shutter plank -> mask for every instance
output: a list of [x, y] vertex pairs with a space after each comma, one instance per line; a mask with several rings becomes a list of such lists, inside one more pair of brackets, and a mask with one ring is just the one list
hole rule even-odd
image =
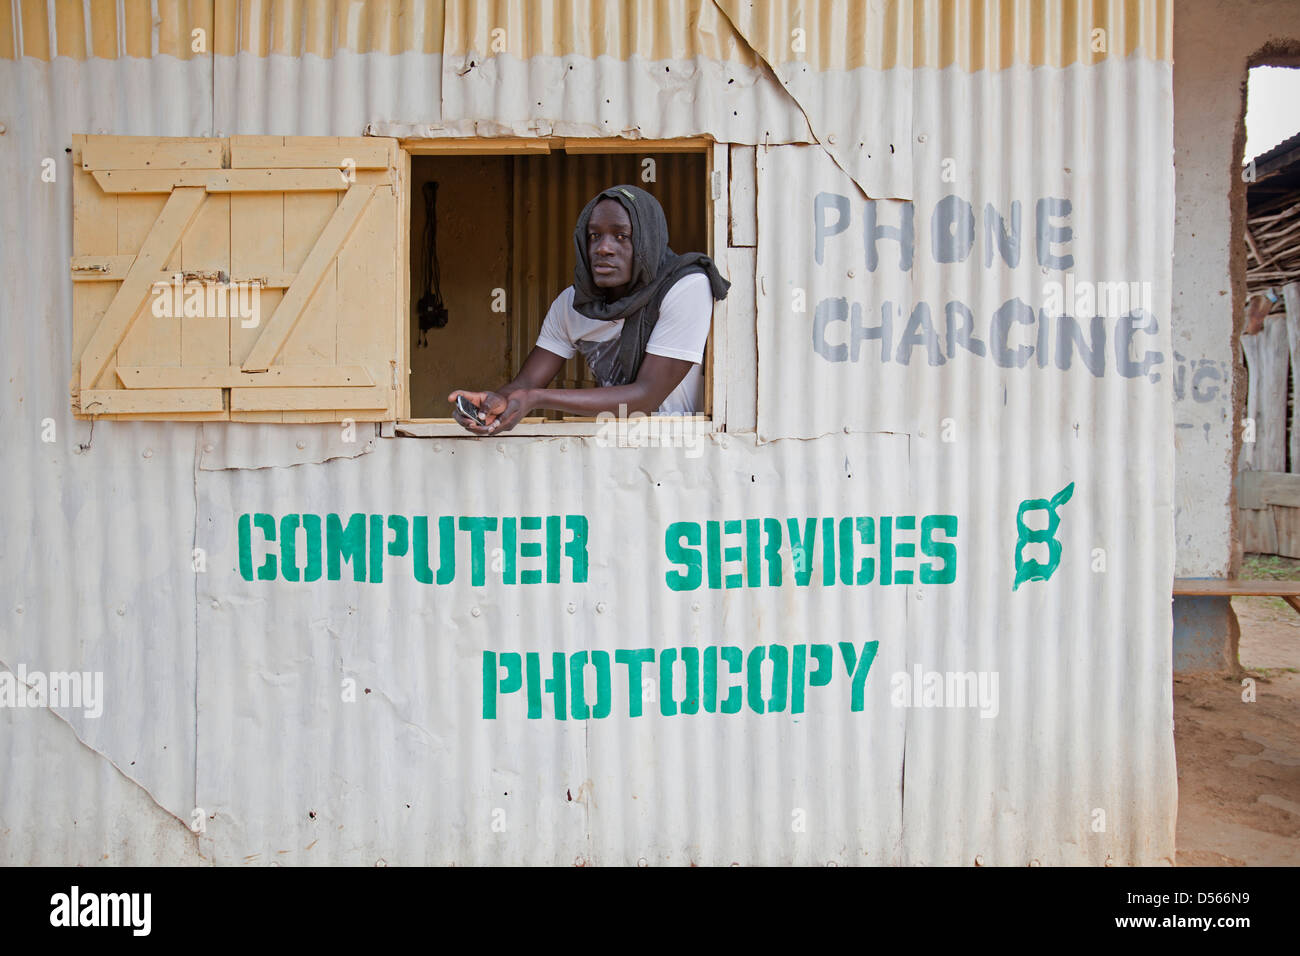
[[392, 183], [388, 171], [363, 170], [355, 173], [355, 182], [349, 182], [338, 169], [229, 170], [175, 170], [119, 170], [93, 171], [91, 175], [104, 192], [116, 194], [131, 193], [167, 193], [178, 187], [200, 187], [211, 193], [334, 191], [342, 192], [357, 184], [379, 185]]
[[[82, 257], [114, 258], [118, 248], [118, 197], [104, 194], [96, 185], [90, 174], [83, 171], [76, 161], [78, 151], [84, 147], [85, 135], [77, 135], [72, 138], [74, 153], [73, 180], [73, 225], [72, 244], [73, 262]], [[73, 283], [73, 341], [72, 345], [74, 396], [80, 386], [80, 357], [117, 293], [117, 286], [108, 284], [85, 285]], [[118, 280], [126, 278], [124, 271]]]
[[87, 415], [186, 412], [224, 412], [222, 389], [191, 389], [187, 388], [138, 390], [116, 389], [86, 389], [81, 390], [82, 413]]
[[362, 388], [264, 388], [260, 389], [236, 388], [231, 389], [231, 412], [266, 411], [337, 410], [383, 410], [387, 406], [390, 389], [382, 387]]
[[387, 169], [389, 165], [389, 152], [387, 144], [370, 142], [363, 145], [341, 146], [326, 148], [319, 146], [231, 146], [231, 168], [281, 169], [288, 168], [311, 169], [343, 169], [350, 158], [353, 169]]
[[248, 373], [235, 366], [193, 367], [154, 366], [117, 367], [117, 376], [127, 389], [263, 387], [364, 387], [374, 385], [373, 376], [363, 366], [276, 366], [265, 372]]
[[205, 140], [162, 144], [137, 141], [135, 137], [91, 137], [81, 151], [81, 165], [85, 171], [180, 169], [220, 169], [222, 164], [222, 149], [220, 140]]
[[266, 370], [271, 366], [301, 316], [304, 308], [360, 219], [375, 193], [375, 186], [357, 186], [345, 195], [303, 265], [296, 278], [242, 365], [244, 371]]
[[[182, 240], [180, 267], [183, 273], [220, 274], [230, 275], [230, 197], [226, 195], [210, 195], [194, 220], [193, 226]], [[213, 302], [224, 315], [206, 314], [198, 317], [183, 315], [180, 321], [180, 365], [186, 367], [224, 366], [230, 363], [230, 341], [229, 316], [232, 311], [238, 314], [237, 306], [242, 298], [235, 287], [231, 286], [220, 290], [224, 302]], [[193, 387], [196, 383], [183, 383]]]
[[[145, 297], [145, 304], [119, 342], [115, 354], [108, 367], [95, 384], [101, 388], [118, 388], [113, 368], [117, 364], [137, 365], [180, 365], [180, 308], [175, 309], [177, 314], [154, 316], [151, 308], [155, 300], [152, 286]], [[139, 252], [168, 200], [168, 195], [119, 196], [118, 211], [119, 249]], [[164, 262], [164, 270], [180, 267], [180, 246], [179, 242]]]
[[[279, 359], [286, 365], [334, 365], [336, 361], [337, 261], [336, 257], [327, 264], [321, 280], [310, 300], [308, 310], [287, 338]], [[301, 272], [312, 250], [337, 211], [340, 197], [335, 193], [302, 193], [284, 195], [284, 230], [283, 263], [286, 272], [294, 274]]]
[[130, 329], [136, 317], [145, 306], [154, 277], [165, 266], [205, 198], [203, 190], [180, 188], [171, 195], [146, 237], [130, 272], [91, 338], [81, 358], [81, 388], [91, 388], [105, 371], [114, 352]]
[[396, 374], [396, 323], [398, 278], [395, 250], [399, 247], [396, 198], [390, 189], [379, 188], [357, 229], [338, 257], [338, 360], [359, 364], [369, 369], [377, 385], [387, 389], [387, 398], [379, 405], [393, 418]]

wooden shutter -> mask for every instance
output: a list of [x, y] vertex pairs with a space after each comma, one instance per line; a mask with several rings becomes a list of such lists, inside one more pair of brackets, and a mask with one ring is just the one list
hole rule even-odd
[[74, 412], [87, 417], [302, 422], [394, 420], [403, 406], [406, 362], [406, 233], [401, 213], [407, 166], [395, 140], [377, 138], [237, 137], [216, 139], [74, 136], [75, 181], [72, 274], [74, 282]]

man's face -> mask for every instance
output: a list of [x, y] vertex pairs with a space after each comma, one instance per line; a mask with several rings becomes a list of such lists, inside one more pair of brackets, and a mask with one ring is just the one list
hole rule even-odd
[[587, 238], [589, 259], [595, 285], [606, 290], [607, 298], [618, 298], [632, 279], [633, 244], [630, 218], [621, 204], [614, 199], [605, 199], [595, 206], [589, 220]]

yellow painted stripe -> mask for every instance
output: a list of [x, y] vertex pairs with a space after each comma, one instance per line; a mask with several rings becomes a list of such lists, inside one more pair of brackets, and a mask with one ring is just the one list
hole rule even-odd
[[84, 9], [80, 0], [54, 0], [56, 54], [83, 61], [86, 57], [86, 33], [84, 23]]
[[577, 55], [590, 58], [604, 55], [627, 61], [632, 55], [651, 60], [706, 58], [731, 61], [754, 67], [757, 63], [752, 51], [712, 0], [447, 0], [444, 42], [446, 55], [461, 56], [471, 52], [489, 55], [505, 52], [519, 59], [541, 56]]
[[123, 36], [126, 55], [135, 58], [151, 58], [153, 54], [152, 12], [149, 0], [122, 0]]
[[806, 3], [796, 0], [781, 0], [752, 4], [747, 0], [715, 0], [746, 39], [775, 67], [804, 62], [814, 70], [889, 69], [896, 67], [960, 68], [967, 71], [1002, 69], [1015, 65], [1064, 67], [1076, 63], [1097, 63], [1109, 56], [1127, 57], [1139, 52], [1148, 59], [1172, 61], [1172, 0], [934, 0], [890, 0], [869, 4], [848, 4], [834, 0]]
[[[760, 57], [777, 67], [804, 62], [813, 71], [955, 66], [970, 71], [1025, 65], [1057, 67], [1136, 55], [1171, 63], [1173, 0], [657, 0], [89, 0], [89, 19], [80, 0], [11, 0], [10, 16], [0, 23], [0, 57], [69, 58], [167, 55], [187, 59], [211, 53], [330, 57], [342, 50], [360, 53], [446, 52], [450, 56], [508, 54], [520, 59], [571, 55], [657, 61], [701, 58], [755, 67]], [[195, 30], [202, 30], [202, 50], [196, 50]]]
[[14, 31], [13, 13], [12, 9], [0, 9], [0, 59], [14, 59], [16, 55], [16, 47]]
[[1055, 3], [1041, 3], [1028, 0], [918, 0], [912, 59], [916, 67], [946, 68], [954, 65], [968, 71], [1005, 68], [1015, 65], [1065, 67], [1076, 63], [1093, 64], [1114, 56], [1129, 57], [1136, 53], [1153, 60], [1172, 62], [1172, 0], [1065, 0]]
[[234, 55], [237, 50], [239, 15], [237, 4], [231, 0], [222, 0], [214, 6], [213, 40], [211, 47], [216, 54], [229, 56]]
[[119, 43], [117, 5], [114, 0], [91, 0], [90, 7], [90, 55], [104, 59], [116, 59], [119, 54]]
[[51, 54], [47, 6], [44, 0], [21, 0], [19, 7], [21, 22], [20, 42], [23, 55], [46, 61], [50, 60]]

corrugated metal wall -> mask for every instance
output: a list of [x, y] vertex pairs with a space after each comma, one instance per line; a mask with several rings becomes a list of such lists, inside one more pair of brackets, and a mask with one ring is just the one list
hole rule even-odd
[[[197, 752], [195, 578], [189, 559], [198, 527], [194, 466], [199, 430], [183, 423], [78, 423], [72, 419], [68, 390], [72, 377], [72, 287], [67, 271], [72, 244], [70, 137], [80, 131], [173, 136], [205, 135], [212, 127], [212, 65], [204, 58], [148, 57], [150, 46], [141, 46], [137, 3], [117, 11], [120, 25], [137, 31], [123, 47], [94, 42], [94, 59], [29, 56], [46, 5], [13, 4], [13, 20], [24, 22], [24, 59], [0, 59], [0, 83], [8, 109], [0, 145], [0, 165], [13, 172], [0, 187], [6, 229], [0, 244], [0, 280], [7, 292], [0, 310], [0, 347], [6, 372], [0, 378], [0, 436], [10, 449], [0, 466], [5, 501], [0, 517], [3, 612], [0, 618], [0, 661], [9, 669], [101, 671], [110, 702], [97, 720], [76, 711], [0, 709], [0, 830], [0, 856], [8, 863], [197, 863], [196, 845], [186, 826], [194, 805]], [[76, 49], [77, 21], [57, 39], [57, 50]], [[53, 441], [41, 441], [46, 419], [54, 424]], [[113, 21], [96, 4], [96, 24]], [[55, 180], [41, 181], [46, 160]]]
[[[11, 0], [10, 17], [0, 17], [0, 58], [71, 59], [166, 56], [188, 59], [210, 52], [225, 56], [238, 54], [333, 57], [340, 52], [397, 54], [411, 52], [464, 55], [474, 51], [507, 52], [516, 57], [569, 56], [661, 59], [704, 58], [752, 67], [764, 59], [776, 67], [798, 59], [817, 71], [960, 66], [963, 70], [1004, 69], [1015, 64], [1060, 66], [1098, 62], [1093, 29], [1106, 29], [1111, 53], [1166, 61], [1171, 55], [1172, 6], [1132, 0], [1063, 0], [1053, 4], [1022, 0], [877, 0], [851, 4], [838, 0], [776, 0], [763, 4], [726, 0], [539, 0], [526, 4], [502, 0], [245, 0], [233, 4], [208, 0], [54, 0]], [[192, 29], [215, 27], [216, 35], [205, 50], [195, 50]], [[792, 33], [803, 30], [798, 47]]]
[[[0, 660], [7, 668], [104, 670], [105, 715], [0, 708], [0, 858], [7, 863], [195, 862], [244, 863], [592, 862], [1149, 863], [1172, 858], [1175, 797], [1168, 598], [1173, 552], [1169, 383], [1088, 373], [1033, 356], [1024, 368], [1005, 368], [968, 350], [931, 367], [923, 334], [906, 367], [863, 346], [866, 361], [831, 364], [813, 350], [813, 310], [821, 299], [967, 301], [984, 323], [989, 301], [1040, 295], [1033, 203], [1043, 194], [1068, 196], [1080, 278], [1150, 280], [1158, 323], [1134, 343], [1168, 355], [1168, 243], [1171, 226], [1169, 2], [1062, 5], [1075, 16], [1040, 20], [1029, 3], [988, 4], [977, 43], [954, 42], [978, 22], [966, 4], [873, 5], [868, 22], [896, 23], [894, 64], [809, 63], [825, 75], [787, 92], [760, 68], [772, 45], [751, 37], [752, 60], [708, 3], [674, 6], [668, 44], [637, 32], [626, 61], [593, 60], [593, 38], [562, 31], [520, 64], [504, 53], [470, 69], [438, 52], [437, 4], [242, 4], [237, 44], [218, 21], [214, 59], [175, 57], [205, 5], [148, 4], [90, 5], [90, 18], [16, 2], [0, 36], [0, 83], [18, 105], [0, 145], [6, 176], [0, 199], [13, 216], [0, 271], [6, 290], [0, 346], [7, 359], [0, 437], [5, 442]], [[71, 352], [70, 195], [64, 147], [72, 133], [354, 135], [368, 123], [538, 134], [640, 129], [643, 135], [713, 134], [736, 143], [795, 143], [836, 115], [828, 92], [875, 85], [906, 95], [908, 150], [885, 164], [814, 146], [758, 148], [758, 416], [761, 435], [715, 435], [699, 448], [611, 449], [592, 439], [380, 440], [357, 457], [285, 468], [285, 454], [302, 426], [228, 426], [72, 421], [67, 394]], [[811, 691], [806, 713], [646, 714], [577, 720], [529, 719], [513, 697], [495, 720], [483, 719], [482, 652], [793, 645], [880, 642], [858, 712], [837, 651], [831, 685]], [[237, 518], [246, 514], [587, 515], [590, 580], [510, 587], [490, 564], [482, 587], [458, 577], [450, 585], [419, 585], [402, 559], [389, 558], [384, 583], [247, 581], [239, 573]], [[955, 583], [843, 586], [814, 547], [808, 585], [773, 586], [669, 591], [664, 529], [671, 521], [956, 514], [960, 559]], [[948, 192], [1002, 210], [1022, 200], [1022, 264], [963, 272], [933, 263], [928, 217]], [[913, 669], [999, 673], [1000, 713], [891, 706], [891, 677]], [[1062, 563], [1052, 579], [1013, 586], [1018, 502], [1053, 495], [1069, 480], [1076, 490], [1061, 512]], [[887, 272], [896, 243], [881, 239], [883, 268], [868, 280], [861, 252], [865, 182], [879, 196], [916, 198], [916, 264], [908, 275]], [[820, 273], [808, 262], [817, 192], [845, 195], [853, 228], [829, 238]], [[1109, 57], [1063, 59], [1098, 22], [1126, 38]], [[534, 113], [531, 105], [570, 64], [577, 79]], [[834, 4], [816, 4], [802, 15], [841, 28]], [[500, 13], [511, 33], [537, 15], [511, 5]], [[1017, 321], [1010, 348], [1039, 344]], [[1103, 350], [1110, 371], [1118, 360], [1112, 324]], [[745, 335], [755, 316], [734, 314], [727, 327]], [[614, 706], [625, 709], [629, 688], [615, 681]], [[185, 827], [199, 815], [207, 827], [197, 842]], [[38, 182], [47, 156], [59, 178]], [[806, 314], [786, 295], [804, 290]], [[295, 460], [328, 457], [313, 445]]]

